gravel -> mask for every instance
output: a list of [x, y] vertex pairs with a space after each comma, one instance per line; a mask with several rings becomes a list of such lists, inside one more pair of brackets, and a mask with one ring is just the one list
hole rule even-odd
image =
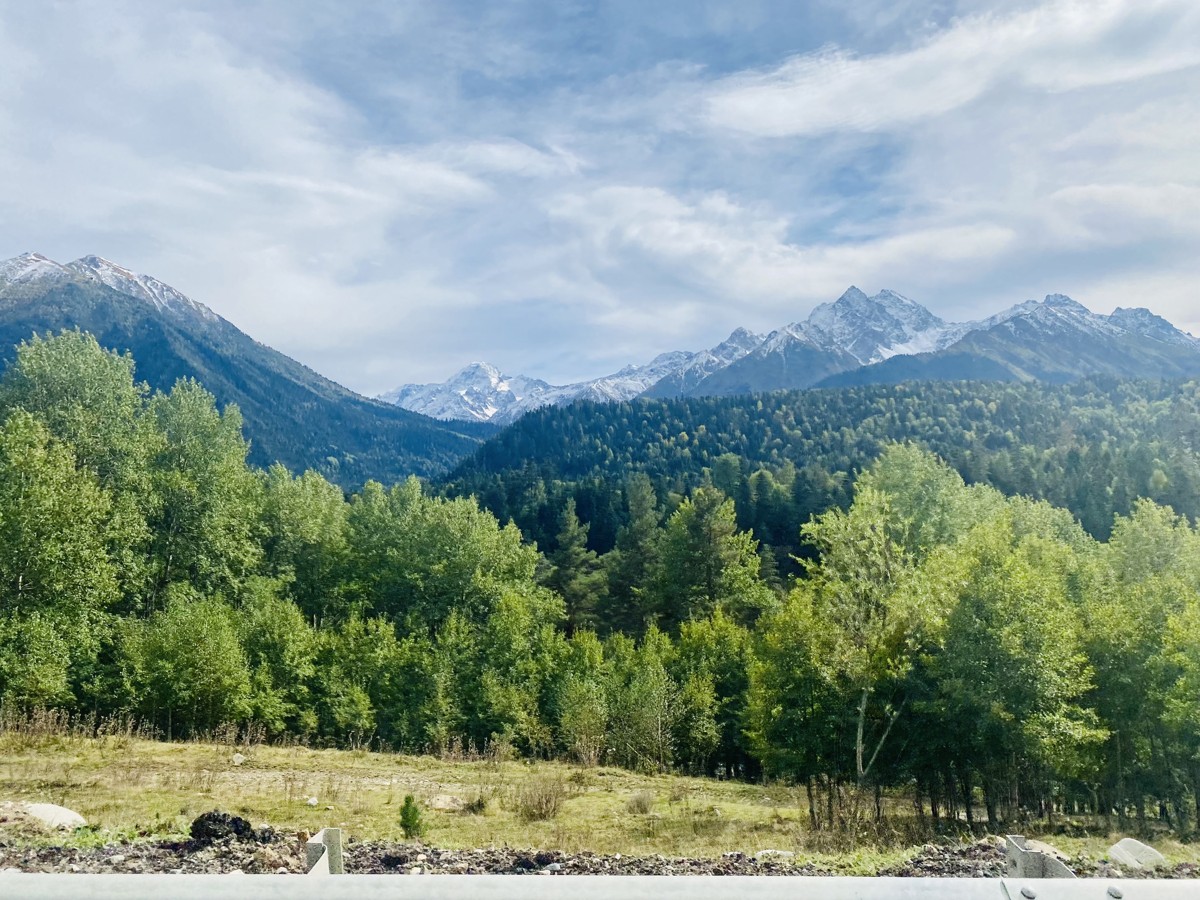
[[[124, 843], [86, 849], [27, 845], [19, 837], [10, 845], [0, 832], [0, 871], [106, 873], [304, 873], [305, 867], [304, 835], [283, 836], [264, 826], [254, 828], [243, 819], [216, 812], [203, 815], [192, 826], [192, 840]], [[509, 849], [444, 850], [413, 844], [374, 842], [349, 842], [343, 851], [347, 874], [542, 874], [814, 876], [836, 874], [810, 863], [794, 862], [782, 854], [728, 853], [716, 858], [673, 859], [660, 856], [632, 856]], [[991, 837], [971, 844], [925, 846], [908, 861], [879, 871], [879, 875], [909, 877], [1002, 877], [1005, 873], [1005, 856], [1002, 843]], [[1184, 863], [1152, 872], [1120, 869], [1107, 860], [1071, 859], [1067, 864], [1082, 877], [1134, 877], [1200, 878], [1200, 865]]]

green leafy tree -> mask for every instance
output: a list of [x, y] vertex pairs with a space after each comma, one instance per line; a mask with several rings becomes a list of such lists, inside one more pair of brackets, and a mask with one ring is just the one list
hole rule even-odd
[[307, 615], [320, 619], [330, 615], [336, 618], [345, 615], [345, 579], [350, 550], [348, 538], [348, 507], [341, 489], [311, 470], [295, 478], [282, 465], [272, 465], [264, 477], [263, 513], [265, 562], [269, 573], [290, 581], [290, 595]]
[[[0, 665], [0, 691], [25, 704], [69, 702], [76, 693], [67, 683], [96, 656], [108, 621], [106, 611], [120, 596], [116, 570], [106, 551], [111, 503], [108, 494], [97, 484], [95, 474], [77, 470], [69, 448], [52, 440], [46, 430], [26, 412], [17, 411], [0, 426], [0, 548], [0, 631], [6, 636], [0, 648], [6, 660]], [[22, 655], [38, 665], [22, 676]]]
[[248, 702], [250, 718], [266, 727], [271, 734], [310, 734], [316, 730], [317, 719], [312, 707], [311, 687], [316, 671], [317, 637], [295, 604], [280, 596], [280, 585], [274, 580], [256, 576], [248, 580], [237, 611], [240, 642], [246, 654], [251, 680], [251, 690]]
[[148, 388], [135, 382], [133, 358], [103, 350], [91, 334], [65, 331], [56, 336], [34, 337], [18, 346], [15, 358], [0, 381], [0, 410], [25, 410], [44, 426], [52, 437], [71, 449], [77, 468], [93, 475], [110, 498], [105, 535], [110, 555], [115, 561], [122, 592], [132, 604], [141, 599], [149, 573], [146, 562], [151, 530], [147, 521], [159, 503], [151, 479], [151, 464], [163, 441], [145, 411]]
[[1086, 769], [1088, 751], [1105, 737], [1093, 713], [1082, 705], [1092, 678], [1080, 640], [1079, 618], [1067, 590], [1075, 562], [1070, 548], [1038, 536], [1016, 537], [1010, 516], [1003, 514], [978, 526], [956, 547], [965, 564], [958, 582], [959, 599], [948, 621], [945, 645], [934, 666], [939, 691], [946, 704], [944, 726], [973, 767], [984, 775], [990, 824], [997, 825], [995, 804], [1001, 796], [1015, 815], [1019, 782], [1043, 779], [1051, 770], [1065, 777], [1080, 777]]
[[139, 713], [163, 729], [168, 738], [205, 731], [227, 722], [243, 721], [250, 711], [251, 679], [246, 657], [238, 639], [237, 626], [233, 610], [221, 599], [201, 596], [189, 588], [177, 585], [169, 591], [165, 608], [144, 621], [127, 621], [124, 649], [127, 674]]
[[155, 595], [161, 597], [170, 583], [188, 583], [205, 592], [235, 595], [242, 580], [257, 570], [262, 556], [257, 532], [262, 499], [260, 482], [246, 465], [248, 446], [241, 433], [241, 417], [235, 406], [218, 412], [213, 396], [192, 380], [180, 380], [169, 394], [154, 396], [149, 408], [166, 442], [155, 461], [154, 475], [161, 506], [152, 522]]

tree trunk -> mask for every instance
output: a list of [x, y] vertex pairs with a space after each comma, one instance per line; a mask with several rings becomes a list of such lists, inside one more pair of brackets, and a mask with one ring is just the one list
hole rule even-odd
[[813, 784], [813, 777], [810, 775], [806, 782], [806, 790], [808, 802], [809, 816], [811, 828], [815, 831], [819, 829], [818, 815], [815, 802]]
[[963, 801], [967, 823], [969, 828], [974, 832], [974, 822], [972, 788], [972, 784], [969, 769], [964, 769], [961, 773], [960, 778], [962, 790]]
[[943, 780], [945, 787], [946, 813], [948, 819], [957, 822], [958, 818], [957, 799], [957, 792], [955, 788], [955, 781], [952, 771], [948, 765], [943, 775]]
[[1000, 827], [999, 818], [997, 814], [997, 805], [994, 790], [990, 779], [984, 778], [983, 783], [984, 799], [988, 823], [988, 830], [994, 834], [1000, 831]]

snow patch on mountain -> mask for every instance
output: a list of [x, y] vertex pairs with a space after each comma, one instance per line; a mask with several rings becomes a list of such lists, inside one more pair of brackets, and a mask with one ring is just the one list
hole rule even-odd
[[39, 253], [28, 252], [0, 263], [0, 287], [13, 287], [40, 282], [61, 281], [69, 281], [74, 277], [73, 273], [67, 268]]
[[472, 363], [443, 383], [406, 385], [380, 396], [381, 400], [439, 419], [464, 419], [509, 424], [531, 410], [552, 405], [565, 405], [578, 400], [601, 402], [627, 401], [645, 393], [660, 381], [688, 373], [696, 383], [710, 372], [734, 360], [761, 341], [758, 336], [741, 328], [716, 347], [698, 352], [674, 351], [661, 354], [646, 364], [626, 366], [614, 374], [556, 387], [533, 377], [506, 375], [487, 363]]
[[151, 276], [135, 273], [99, 256], [89, 255], [67, 264], [65, 268], [97, 281], [124, 294], [148, 301], [161, 310], [179, 313], [192, 313], [214, 320], [218, 318], [212, 310], [186, 296], [172, 287]]
[[219, 316], [206, 306], [186, 296], [177, 290], [153, 277], [135, 273], [98, 256], [89, 255], [63, 265], [39, 253], [26, 253], [0, 263], [0, 289], [47, 288], [60, 283], [79, 282], [99, 283], [128, 296], [153, 304], [156, 308], [179, 315], [190, 315], [213, 321], [219, 320]]
[[755, 353], [761, 355], [784, 351], [791, 345], [798, 343], [821, 351], [848, 354], [861, 365], [868, 365], [899, 354], [917, 353], [940, 349], [955, 339], [954, 328], [919, 304], [891, 290], [884, 290], [871, 297], [852, 285], [842, 296], [832, 303], [821, 304], [814, 308], [806, 320], [788, 325], [771, 333]]
[[443, 383], [405, 385], [394, 391], [381, 395], [379, 399], [419, 413], [443, 420], [474, 420], [479, 421], [506, 420], [511, 412], [527, 401], [534, 403], [552, 389], [551, 385], [538, 379], [504, 375], [496, 367], [484, 362], [473, 362]]

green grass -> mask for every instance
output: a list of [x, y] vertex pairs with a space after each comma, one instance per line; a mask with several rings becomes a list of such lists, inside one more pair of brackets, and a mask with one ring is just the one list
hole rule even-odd
[[[288, 833], [339, 825], [355, 840], [403, 840], [399, 813], [406, 793], [422, 802], [426, 844], [447, 848], [504, 846], [678, 857], [711, 857], [735, 850], [752, 854], [766, 848], [795, 851], [797, 860], [848, 874], [870, 874], [912, 856], [920, 849], [899, 839], [883, 841], [809, 832], [803, 793], [784, 785], [757, 785], [678, 776], [638, 774], [612, 768], [581, 769], [554, 762], [455, 760], [291, 746], [240, 747], [217, 743], [162, 743], [125, 734], [96, 738], [67, 734], [36, 736], [0, 732], [0, 799], [58, 803], [80, 812], [92, 825], [65, 838], [70, 844], [88, 846], [115, 840], [182, 837], [199, 813], [219, 808]], [[521, 803], [532, 787], [563, 791], [561, 807], [552, 819], [532, 821]], [[1048, 838], [1065, 852], [1101, 857], [1119, 834], [1087, 838]], [[1156, 841], [1171, 862], [1200, 861], [1200, 846]], [[453, 798], [477, 812], [435, 809], [439, 799]], [[232, 764], [235, 751], [248, 757], [240, 767]]]

